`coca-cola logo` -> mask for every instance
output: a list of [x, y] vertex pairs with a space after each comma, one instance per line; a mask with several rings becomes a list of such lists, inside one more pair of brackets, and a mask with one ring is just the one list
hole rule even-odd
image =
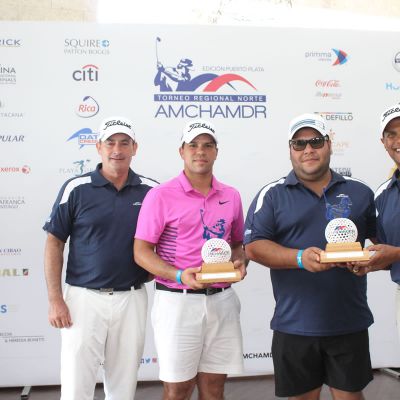
[[339, 80], [318, 80], [315, 82], [315, 86], [317, 87], [332, 88], [330, 87], [336, 88], [341, 86]]

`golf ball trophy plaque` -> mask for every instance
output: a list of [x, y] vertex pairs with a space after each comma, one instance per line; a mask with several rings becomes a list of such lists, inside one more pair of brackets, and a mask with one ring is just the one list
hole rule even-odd
[[201, 251], [202, 258], [204, 262], [201, 268], [201, 272], [196, 274], [196, 280], [202, 283], [211, 283], [234, 282], [241, 281], [241, 276], [240, 271], [235, 269], [233, 263], [230, 261], [231, 257], [231, 249], [229, 244], [224, 239], [214, 238], [205, 242]]
[[356, 225], [349, 218], [335, 218], [328, 223], [325, 230], [325, 236], [328, 243], [327, 243], [325, 251], [321, 252], [320, 257], [320, 262], [323, 263], [347, 262], [358, 261], [366, 261], [370, 259], [370, 255], [368, 250], [362, 249], [360, 242], [356, 241], [358, 233]]

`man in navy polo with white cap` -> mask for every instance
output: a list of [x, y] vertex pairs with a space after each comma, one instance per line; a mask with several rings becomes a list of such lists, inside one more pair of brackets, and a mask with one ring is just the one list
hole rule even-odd
[[[45, 253], [45, 274], [47, 283], [49, 303], [49, 321], [52, 326], [61, 329], [62, 344], [61, 355], [61, 400], [93, 400], [99, 364], [104, 366], [104, 388], [107, 400], [132, 400], [135, 394], [138, 370], [143, 351], [147, 310], [147, 294], [144, 283], [148, 278], [148, 273], [134, 262], [132, 248], [138, 215], [143, 199], [156, 182], [135, 173], [130, 167], [131, 161], [138, 148], [132, 122], [124, 117], [109, 117], [101, 123], [96, 147], [102, 161], [94, 171], [68, 180], [61, 188], [50, 215], [43, 228], [47, 233]], [[69, 237], [69, 252], [66, 270], [66, 283], [63, 295], [61, 282], [64, 246]]]
[[372, 378], [369, 350], [368, 328], [373, 322], [373, 317], [367, 303], [366, 290], [366, 276], [360, 276], [358, 268], [353, 270], [333, 264], [321, 264], [320, 253], [326, 247], [325, 229], [331, 218], [345, 217], [351, 219], [359, 230], [357, 240], [364, 244], [365, 239], [375, 237], [375, 211], [372, 191], [360, 181], [339, 175], [330, 169], [331, 142], [326, 130], [325, 121], [317, 114], [303, 114], [291, 121], [289, 131], [290, 157], [293, 169], [287, 176], [268, 184], [258, 193], [251, 205], [246, 219], [244, 241], [247, 258], [270, 268], [271, 277], [276, 305], [271, 324], [273, 333], [272, 354], [274, 363], [276, 396], [299, 400], [319, 400], [322, 385], [327, 384], [335, 400], [363, 400], [362, 390]]
[[362, 263], [359, 264], [365, 267], [367, 272], [389, 268], [392, 280], [397, 284], [396, 298], [398, 334], [400, 338], [400, 228], [400, 174], [399, 170], [400, 166], [400, 104], [395, 104], [386, 109], [382, 114], [380, 120], [380, 128], [379, 133], [380, 139], [389, 155], [395, 163], [397, 168], [394, 172], [392, 177], [381, 185], [375, 193], [375, 200], [377, 212], [377, 238], [378, 244], [369, 247], [369, 250], [376, 252], [368, 264]]

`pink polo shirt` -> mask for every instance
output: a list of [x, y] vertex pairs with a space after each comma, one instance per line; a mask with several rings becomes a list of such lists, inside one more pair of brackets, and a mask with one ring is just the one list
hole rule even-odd
[[[143, 201], [138, 220], [135, 238], [155, 244], [157, 254], [168, 263], [183, 270], [189, 267], [197, 267], [202, 264], [201, 249], [206, 240], [213, 238], [223, 238], [229, 243], [241, 243], [243, 239], [244, 220], [241, 200], [239, 192], [235, 189], [219, 182], [213, 176], [212, 187], [206, 197], [193, 188], [183, 172], [179, 176], [150, 190]], [[155, 280], [172, 288], [185, 288], [185, 286], [156, 276]], [[228, 284], [214, 284], [213, 287], [224, 287]]]

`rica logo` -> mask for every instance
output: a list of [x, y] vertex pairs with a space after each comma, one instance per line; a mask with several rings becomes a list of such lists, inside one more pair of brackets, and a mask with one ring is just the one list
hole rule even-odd
[[73, 79], [76, 81], [88, 81], [90, 82], [94, 81], [98, 81], [98, 72], [99, 68], [93, 64], [89, 64], [84, 66], [79, 70], [75, 70], [72, 74]]
[[194, 68], [192, 60], [188, 58], [182, 58], [176, 66], [177, 67], [166, 67], [159, 61], [158, 54], [158, 45], [161, 41], [161, 38], [157, 37], [156, 40], [156, 49], [157, 71], [154, 81], [154, 85], [159, 87], [161, 92], [193, 92], [203, 86], [202, 92], [215, 92], [225, 85], [227, 85], [234, 90], [236, 90], [232, 83], [235, 81], [240, 81], [257, 90], [247, 79], [237, 74], [227, 74], [219, 75], [212, 73], [208, 73], [202, 74], [192, 77], [191, 72]]
[[99, 105], [95, 99], [93, 97], [89, 96], [85, 96], [78, 106], [76, 112], [76, 113], [79, 117], [86, 118], [92, 117], [96, 115], [99, 111]]

